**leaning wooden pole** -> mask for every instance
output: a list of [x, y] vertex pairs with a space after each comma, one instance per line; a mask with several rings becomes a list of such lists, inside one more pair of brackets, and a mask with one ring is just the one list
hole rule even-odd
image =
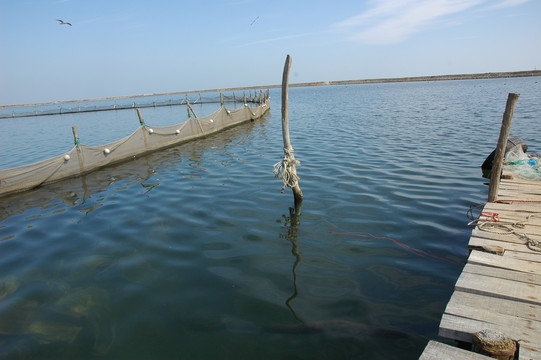
[[519, 94], [513, 93], [509, 93], [504, 114], [503, 116], [501, 129], [493, 161], [488, 195], [488, 202], [496, 201], [500, 180], [507, 143], [509, 135], [515, 107]]
[[300, 163], [294, 158], [294, 150], [291, 144], [289, 133], [288, 106], [288, 91], [289, 73], [291, 65], [291, 59], [290, 55], [287, 55], [283, 72], [282, 89], [282, 129], [284, 148], [284, 157], [282, 161], [276, 164], [274, 172], [277, 177], [280, 175], [284, 185], [283, 189], [290, 186], [294, 194], [295, 208], [303, 201], [303, 195], [298, 182], [299, 178], [296, 172], [296, 165]]
[[72, 130], [74, 139], [74, 143], [77, 150], [78, 160], [80, 168], [80, 173], [82, 174], [84, 171], [84, 164], [80, 147], [80, 141], [77, 133], [77, 129], [76, 126], [72, 126]]

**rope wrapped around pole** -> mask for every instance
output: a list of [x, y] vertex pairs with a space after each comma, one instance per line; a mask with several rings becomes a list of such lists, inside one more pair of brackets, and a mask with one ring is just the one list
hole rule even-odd
[[296, 173], [296, 166], [300, 166], [300, 161], [296, 160], [293, 155], [294, 150], [284, 148], [284, 156], [282, 160], [274, 165], [274, 172], [276, 179], [281, 178], [283, 183], [282, 191], [280, 192], [284, 193], [286, 187], [291, 188], [298, 186], [299, 177]]

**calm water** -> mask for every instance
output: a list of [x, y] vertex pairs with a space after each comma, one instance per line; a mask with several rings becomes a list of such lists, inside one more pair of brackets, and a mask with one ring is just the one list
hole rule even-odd
[[[485, 202], [487, 191], [479, 166], [496, 144], [508, 92], [521, 92], [510, 135], [522, 137], [530, 146], [530, 152], [541, 153], [541, 78], [516, 79], [300, 88], [290, 88], [291, 140], [302, 166], [298, 169], [305, 198], [301, 213], [291, 214], [292, 192], [280, 193], [281, 183], [273, 177], [272, 166], [282, 158], [279, 90], [272, 91], [272, 112], [265, 118], [218, 134], [92, 174], [0, 200], [0, 358], [240, 359], [417, 359], [430, 339], [437, 339], [439, 321], [467, 255], [469, 205]], [[72, 148], [71, 125], [77, 124], [83, 144], [98, 145], [129, 134], [139, 124], [133, 111], [117, 112], [0, 120], [3, 168], [62, 153]], [[183, 121], [186, 116], [183, 108], [144, 109], [145, 121], [153, 126]], [[211, 113], [215, 108], [198, 110]]]

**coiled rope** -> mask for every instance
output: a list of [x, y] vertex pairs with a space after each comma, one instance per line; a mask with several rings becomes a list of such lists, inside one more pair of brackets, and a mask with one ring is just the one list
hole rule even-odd
[[479, 230], [493, 233], [501, 235], [514, 235], [525, 241], [525, 245], [531, 250], [534, 251], [541, 252], [541, 242], [530, 238], [529, 236], [522, 232], [517, 231], [517, 229], [524, 229], [529, 220], [532, 218], [541, 216], [541, 214], [531, 214], [527, 216], [525, 220], [516, 222], [502, 222], [493, 216], [488, 216], [488, 220], [481, 219], [482, 216], [485, 216], [485, 213], [481, 213], [481, 215], [476, 219], [467, 224], [469, 226], [476, 226]]
[[284, 193], [286, 187], [291, 188], [297, 185], [299, 178], [294, 170], [297, 165], [300, 165], [300, 161], [296, 160], [293, 155], [294, 150], [284, 148], [284, 155], [283, 159], [274, 165], [274, 172], [276, 179], [281, 178], [283, 184], [281, 192]]

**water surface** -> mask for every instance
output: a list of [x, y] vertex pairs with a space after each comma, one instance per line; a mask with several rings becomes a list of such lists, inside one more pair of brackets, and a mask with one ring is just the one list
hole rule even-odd
[[[440, 319], [466, 258], [469, 233], [467, 213], [470, 205], [485, 202], [487, 191], [479, 166], [496, 145], [508, 92], [520, 92], [511, 133], [526, 140], [532, 152], [541, 152], [541, 86], [538, 78], [290, 88], [290, 128], [295, 155], [302, 163], [298, 170], [305, 199], [300, 214], [291, 210], [293, 199], [290, 190], [280, 194], [281, 183], [273, 177], [272, 167], [282, 156], [279, 90], [271, 90], [271, 112], [266, 117], [201, 140], [162, 151], [113, 167], [0, 200], [0, 357], [21, 358], [237, 359], [242, 358], [290, 359], [417, 359], [430, 339], [436, 339]], [[139, 124], [133, 111], [117, 112], [0, 120], [4, 167], [15, 166], [48, 153], [55, 155], [71, 149], [71, 127], [75, 120], [88, 145], [102, 144], [129, 134]], [[169, 107], [143, 110], [146, 123], [162, 125], [186, 120], [185, 108]], [[33, 137], [24, 144], [12, 139]]]

